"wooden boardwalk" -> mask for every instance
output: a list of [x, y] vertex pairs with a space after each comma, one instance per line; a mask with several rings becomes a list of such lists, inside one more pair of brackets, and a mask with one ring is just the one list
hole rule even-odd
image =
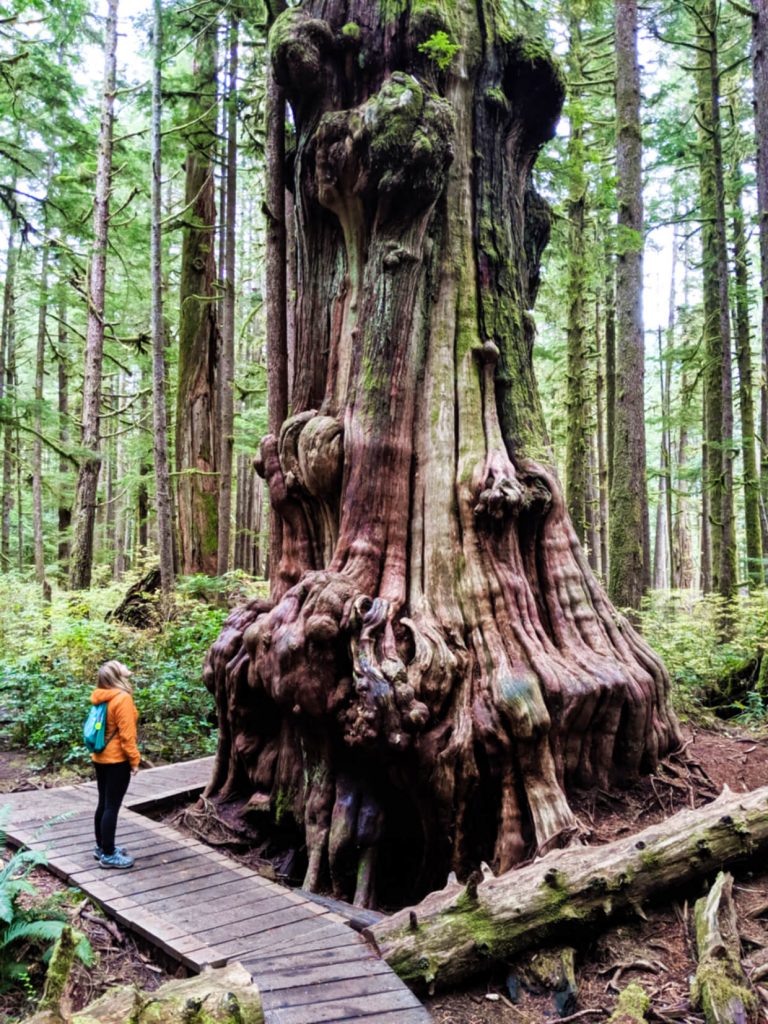
[[9, 841], [47, 852], [49, 869], [93, 898], [112, 917], [194, 971], [239, 959], [261, 989], [267, 1024], [319, 1024], [363, 1018], [370, 1024], [424, 1024], [431, 1019], [413, 994], [338, 913], [303, 893], [293, 891], [265, 879], [200, 842], [137, 812], [165, 800], [201, 791], [209, 776], [211, 759], [143, 771], [133, 779], [118, 824], [117, 840], [137, 858], [131, 871], [104, 871], [93, 858], [92, 816], [95, 804], [94, 784], [0, 795], [0, 805], [10, 809], [6, 824]]

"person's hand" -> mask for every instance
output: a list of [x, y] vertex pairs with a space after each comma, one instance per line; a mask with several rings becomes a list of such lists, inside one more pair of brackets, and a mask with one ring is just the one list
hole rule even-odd
[[131, 769], [131, 776], [134, 776], [138, 774], [139, 769], [138, 767], [134, 767], [132, 768]]

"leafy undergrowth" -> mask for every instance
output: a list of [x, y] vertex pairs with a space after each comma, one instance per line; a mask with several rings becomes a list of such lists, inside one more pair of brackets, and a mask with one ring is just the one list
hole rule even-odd
[[[714, 595], [702, 596], [686, 591], [654, 591], [646, 601], [639, 620], [643, 635], [664, 660], [671, 676], [673, 700], [681, 717], [692, 720], [705, 720], [711, 716], [710, 706], [719, 703], [717, 695], [722, 689], [722, 681], [768, 649], [768, 590], [762, 590], [750, 595], [741, 595], [728, 605]], [[763, 726], [768, 720], [768, 695], [752, 685], [736, 700], [723, 693], [726, 709], [743, 726]], [[724, 620], [733, 624], [725, 641], [721, 638], [721, 625]]]
[[161, 629], [139, 630], [105, 619], [135, 579], [128, 577], [120, 584], [80, 593], [55, 592], [51, 604], [45, 605], [36, 586], [13, 574], [0, 575], [0, 706], [6, 726], [6, 744], [29, 750], [42, 768], [87, 768], [90, 762], [81, 740], [82, 726], [99, 664], [114, 658], [124, 662], [134, 671], [135, 698], [140, 714], [140, 746], [144, 755], [154, 762], [183, 760], [213, 752], [215, 745], [215, 722], [213, 701], [202, 683], [202, 664], [208, 647], [217, 637], [231, 601], [263, 591], [265, 584], [234, 573], [222, 579], [191, 577], [182, 580], [177, 591], [175, 617]]

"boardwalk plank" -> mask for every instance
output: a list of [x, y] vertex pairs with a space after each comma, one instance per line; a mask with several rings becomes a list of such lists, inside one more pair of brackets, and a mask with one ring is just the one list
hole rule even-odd
[[281, 1024], [322, 1024], [326, 1022], [362, 1018], [377, 1012], [401, 1010], [413, 1008], [422, 1009], [410, 991], [402, 987], [398, 990], [369, 995], [352, 995], [322, 1002], [276, 1009], [274, 1019]]
[[325, 965], [330, 968], [339, 965], [365, 962], [381, 963], [380, 959], [367, 945], [352, 938], [353, 942], [341, 946], [272, 956], [267, 950], [264, 955], [257, 958], [244, 960], [245, 965], [251, 967], [263, 977], [294, 970], [300, 971], [318, 966]]
[[393, 977], [391, 969], [383, 960], [376, 958], [368, 958], [332, 965], [326, 963], [314, 964], [305, 962], [301, 967], [297, 965], [276, 969], [267, 976], [261, 975], [266, 978], [263, 983], [264, 992], [272, 993], [293, 988], [305, 988], [322, 984], [356, 978], [367, 978], [382, 974]]
[[402, 981], [389, 969], [376, 975], [360, 976], [353, 978], [330, 980], [278, 991], [264, 990], [262, 996], [265, 1007], [276, 1010], [296, 1006], [303, 1006], [353, 997], [365, 997], [375, 994], [398, 992], [402, 993], [404, 987]]

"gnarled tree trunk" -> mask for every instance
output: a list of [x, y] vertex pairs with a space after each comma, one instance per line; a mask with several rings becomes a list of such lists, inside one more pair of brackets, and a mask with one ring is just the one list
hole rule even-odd
[[291, 419], [262, 442], [261, 465], [284, 528], [283, 555], [269, 601], [254, 601], [233, 613], [207, 659], [206, 678], [220, 709], [220, 745], [208, 797], [240, 801], [254, 829], [305, 855], [305, 888], [325, 887], [360, 904], [408, 901], [485, 859], [503, 871], [532, 853], [568, 841], [578, 831], [565, 786], [603, 784], [651, 766], [678, 741], [678, 728], [667, 704], [668, 678], [658, 659], [613, 609], [592, 575], [564, 508], [563, 494], [552, 469], [531, 360], [538, 263], [549, 229], [548, 211], [528, 181], [538, 149], [553, 133], [564, 91], [558, 71], [546, 54], [506, 28], [492, 2], [462, 0], [454, 6], [312, 0], [279, 16], [271, 33], [272, 68], [293, 110], [297, 132], [293, 191], [299, 285]]

